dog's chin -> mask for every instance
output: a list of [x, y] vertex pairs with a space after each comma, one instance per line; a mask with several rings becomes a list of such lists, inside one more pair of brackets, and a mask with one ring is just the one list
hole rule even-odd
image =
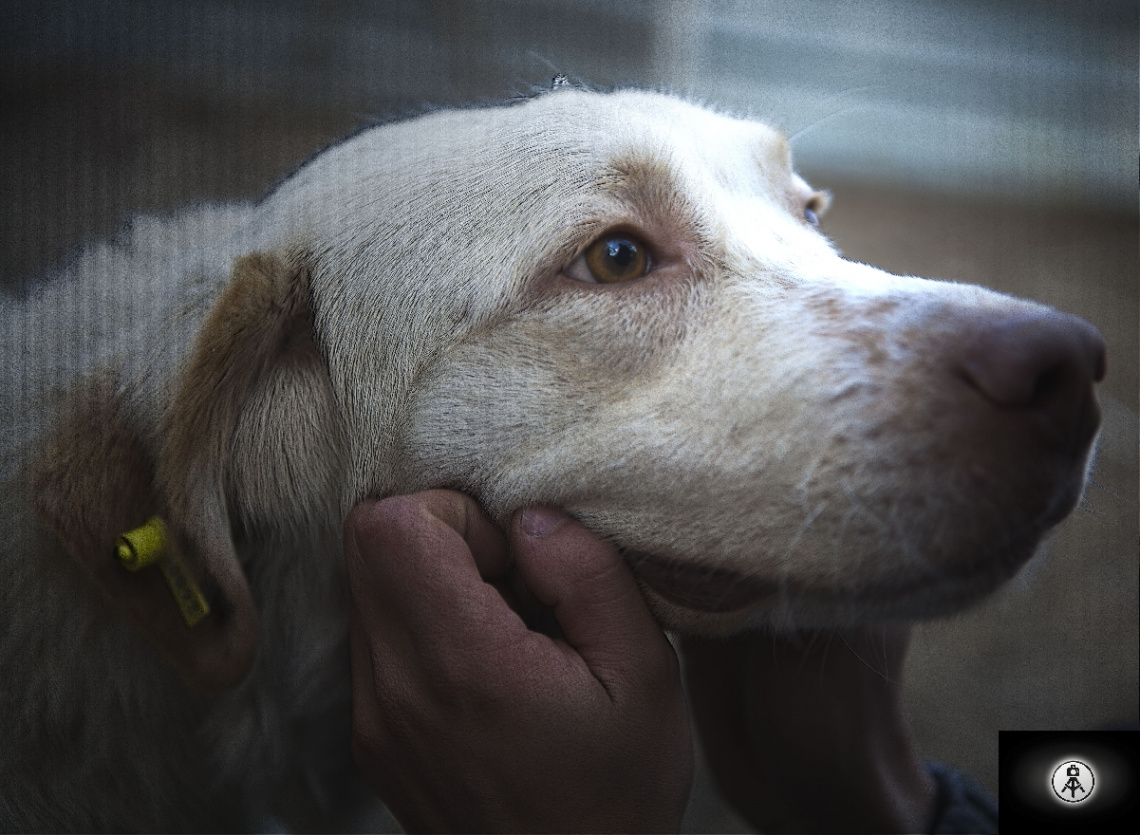
[[684, 609], [707, 614], [726, 615], [745, 609], [753, 609], [765, 601], [778, 597], [781, 590], [779, 583], [750, 576], [734, 571], [699, 565], [676, 559], [668, 559], [628, 550], [624, 555], [644, 589], [652, 591], [655, 596]]
[[640, 552], [626, 551], [624, 557], [632, 569], [650, 609], [664, 628], [674, 631], [711, 637], [726, 636], [754, 626], [762, 626], [768, 619], [765, 613], [785, 598], [778, 583], [747, 576], [738, 572], [699, 565], [672, 558], [667, 559]]
[[920, 573], [908, 577], [905, 571], [896, 572], [889, 579], [860, 588], [825, 588], [817, 583], [804, 587], [792, 580], [780, 582], [638, 553], [625, 553], [651, 611], [666, 630], [718, 638], [751, 629], [790, 630], [861, 626], [888, 621], [921, 621], [952, 615], [979, 603], [1021, 569], [1037, 550], [1038, 536], [1005, 543], [1000, 557], [979, 560], [976, 554], [968, 562], [971, 567], [960, 572]]

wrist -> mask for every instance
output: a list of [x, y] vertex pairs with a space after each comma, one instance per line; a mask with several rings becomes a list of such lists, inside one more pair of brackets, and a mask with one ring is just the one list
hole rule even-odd
[[928, 826], [934, 811], [935, 787], [917, 752], [902, 706], [900, 673], [907, 640], [905, 630], [877, 629], [789, 636], [753, 634], [722, 641], [688, 640], [685, 644], [690, 697], [711, 768], [725, 796], [758, 828], [764, 831], [922, 831]]

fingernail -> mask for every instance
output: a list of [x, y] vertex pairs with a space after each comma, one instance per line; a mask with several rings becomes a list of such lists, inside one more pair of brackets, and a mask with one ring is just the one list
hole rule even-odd
[[568, 520], [567, 515], [551, 508], [541, 507], [527, 507], [522, 512], [520, 523], [524, 533], [534, 538], [545, 538]]

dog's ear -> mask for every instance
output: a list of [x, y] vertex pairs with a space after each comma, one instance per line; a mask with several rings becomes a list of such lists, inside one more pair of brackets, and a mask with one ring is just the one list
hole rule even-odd
[[[119, 404], [101, 387], [77, 410], [80, 417], [64, 429], [42, 459], [33, 483], [39, 515], [59, 534], [69, 552], [121, 612], [127, 614], [191, 687], [206, 692], [222, 692], [243, 680], [253, 663], [257, 640], [257, 612], [234, 544], [225, 491], [227, 456], [245, 401], [261, 377], [283, 357], [312, 341], [306, 270], [274, 255], [253, 254], [235, 261], [232, 279], [203, 324], [163, 420], [157, 457], [150, 454]], [[127, 571], [114, 557], [120, 536], [155, 516], [163, 521], [143, 530], [160, 539], [162, 570]]]

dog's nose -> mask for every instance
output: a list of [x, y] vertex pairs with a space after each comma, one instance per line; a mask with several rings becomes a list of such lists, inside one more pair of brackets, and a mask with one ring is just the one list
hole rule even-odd
[[1051, 310], [1037, 312], [1000, 315], [996, 319], [975, 323], [958, 359], [958, 368], [969, 384], [994, 406], [1004, 410], [1019, 410], [1035, 419], [1056, 443], [1082, 445], [1090, 440], [1099, 425], [1099, 413], [1092, 385], [1104, 378], [1106, 366], [1104, 338], [1095, 327], [1078, 317]]

